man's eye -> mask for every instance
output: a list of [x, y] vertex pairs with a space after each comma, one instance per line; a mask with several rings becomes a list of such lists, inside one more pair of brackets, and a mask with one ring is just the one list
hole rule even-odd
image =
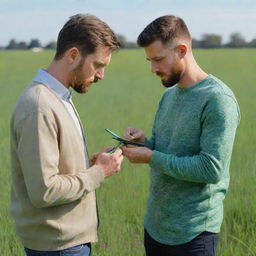
[[97, 63], [94, 65], [96, 69], [103, 68], [105, 67], [105, 65], [98, 63]]

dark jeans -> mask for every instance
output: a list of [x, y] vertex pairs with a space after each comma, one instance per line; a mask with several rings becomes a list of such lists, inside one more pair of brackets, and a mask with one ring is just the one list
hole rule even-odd
[[26, 255], [29, 256], [90, 256], [91, 254], [91, 247], [90, 243], [86, 244], [79, 245], [69, 248], [63, 250], [55, 251], [39, 251], [26, 248], [25, 249]]
[[148, 234], [145, 229], [144, 236], [144, 244], [146, 252], [146, 256], [215, 256], [216, 252], [217, 244], [219, 239], [219, 235], [215, 233], [204, 232], [199, 235], [191, 241], [187, 243], [173, 246], [162, 244], [156, 241]]

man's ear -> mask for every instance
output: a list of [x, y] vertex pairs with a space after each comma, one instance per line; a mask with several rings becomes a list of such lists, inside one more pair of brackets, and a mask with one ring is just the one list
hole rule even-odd
[[80, 52], [79, 51], [76, 47], [71, 47], [73, 48], [68, 49], [65, 53], [66, 60], [69, 65], [73, 65], [75, 66], [80, 62], [81, 56]]
[[181, 44], [177, 46], [178, 50], [178, 53], [180, 58], [184, 58], [188, 51], [188, 46], [185, 44]]

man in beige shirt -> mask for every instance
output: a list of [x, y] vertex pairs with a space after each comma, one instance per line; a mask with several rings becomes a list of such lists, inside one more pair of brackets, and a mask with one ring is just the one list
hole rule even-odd
[[78, 14], [71, 17], [61, 30], [58, 37], [56, 55], [47, 69], [41, 69], [31, 83], [20, 96], [14, 108], [11, 120], [11, 165], [12, 177], [11, 212], [16, 224], [17, 233], [21, 239], [27, 255], [68, 255], [81, 256], [90, 255], [91, 251], [90, 242], [97, 242], [97, 232], [98, 220], [95, 193], [95, 189], [99, 187], [106, 177], [110, 176], [119, 171], [123, 157], [120, 149], [109, 155], [106, 148], [93, 156], [92, 167], [89, 163], [85, 135], [77, 112], [72, 102], [69, 89], [72, 88], [79, 93], [87, 93], [91, 84], [104, 78], [104, 67], [109, 64], [113, 52], [119, 48], [119, 43], [114, 33], [105, 22], [91, 15]]

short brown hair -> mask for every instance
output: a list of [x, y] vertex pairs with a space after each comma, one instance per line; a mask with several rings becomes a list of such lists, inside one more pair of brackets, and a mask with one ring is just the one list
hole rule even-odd
[[164, 44], [168, 43], [169, 42], [171, 43], [176, 39], [180, 38], [187, 39], [191, 42], [191, 37], [188, 29], [184, 21], [180, 18], [176, 16], [170, 15], [166, 15], [160, 17], [156, 19], [147, 26], [141, 33], [138, 37], [137, 42], [139, 46], [144, 47], [145, 47], [157, 40], [159, 40]]
[[86, 14], [77, 14], [69, 18], [71, 19], [68, 20], [60, 31], [58, 36], [56, 53], [54, 59], [60, 59], [67, 50], [73, 47], [77, 47], [81, 52], [82, 56], [95, 52], [97, 46], [101, 45], [109, 47], [112, 52], [116, 50], [121, 46], [115, 34], [111, 28], [104, 22], [98, 18], [92, 15]]

